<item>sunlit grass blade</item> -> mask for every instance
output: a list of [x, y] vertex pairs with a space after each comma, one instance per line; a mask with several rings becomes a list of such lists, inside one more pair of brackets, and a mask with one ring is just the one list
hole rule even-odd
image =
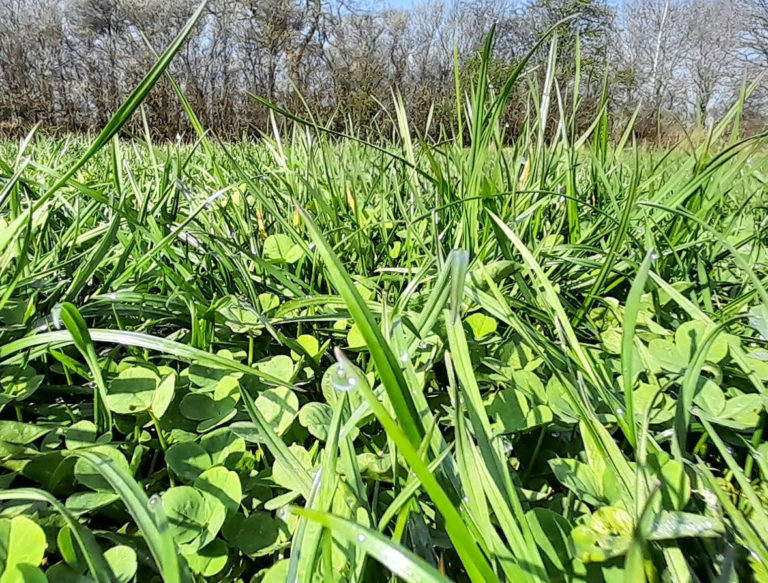
[[331, 281], [338, 292], [344, 299], [351, 316], [359, 327], [400, 425], [412, 444], [419, 444], [424, 434], [420, 418], [401, 369], [401, 364], [392, 351], [382, 333], [378, 324], [357, 290], [339, 258], [329, 245], [309, 215], [303, 209], [299, 210], [305, 225], [323, 260]]
[[293, 507], [292, 512], [300, 516], [316, 522], [330, 530], [334, 537], [346, 542], [360, 546], [363, 550], [400, 578], [410, 583], [446, 583], [450, 581], [422, 559], [391, 541], [375, 530], [364, 527], [358, 524], [324, 512]]
[[49, 504], [62, 518], [70, 530], [82, 553], [83, 558], [90, 572], [90, 576], [98, 583], [113, 583], [117, 581], [109, 565], [104, 559], [100, 548], [92, 532], [79, 523], [69, 510], [51, 494], [45, 491], [33, 488], [15, 488], [15, 489], [0, 491], [0, 500], [19, 501], [34, 501]]
[[445, 528], [469, 576], [472, 581], [497, 581], [497, 578], [481, 552], [454, 505], [418, 452], [396, 420], [388, 412], [368, 385], [367, 378], [338, 350], [336, 354], [339, 363], [355, 381], [355, 385], [390, 438], [395, 444], [415, 475], [421, 482], [424, 490], [432, 500], [445, 521]]
[[86, 361], [93, 377], [96, 388], [94, 392], [94, 421], [102, 432], [111, 429], [111, 414], [106, 404], [107, 391], [93, 341], [86, 323], [75, 306], [66, 301], [61, 307], [61, 320], [69, 333], [73, 343]]
[[622, 344], [621, 361], [622, 379], [627, 425], [629, 429], [628, 438], [633, 446], [637, 446], [637, 439], [635, 419], [635, 410], [633, 400], [634, 377], [636, 352], [634, 345], [635, 339], [635, 331], [641, 298], [648, 276], [650, 265], [658, 253], [652, 248], [647, 253], [645, 258], [638, 270], [627, 297], [624, 313], [624, 319], [622, 329]]
[[186, 583], [191, 581], [183, 561], [179, 560], [179, 554], [162, 507], [162, 500], [158, 497], [148, 498], [140, 486], [110, 459], [98, 453], [85, 450], [71, 452], [88, 462], [110, 485], [120, 497], [139, 528], [155, 561], [162, 578], [166, 583]]

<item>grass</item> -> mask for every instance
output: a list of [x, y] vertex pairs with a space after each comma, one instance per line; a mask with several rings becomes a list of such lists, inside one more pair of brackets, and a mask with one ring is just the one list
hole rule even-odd
[[274, 107], [275, 131], [260, 142], [223, 143], [207, 135], [188, 106], [196, 143], [152, 143], [151, 128], [117, 137], [194, 25], [194, 19], [100, 136], [0, 141], [0, 581], [451, 581], [682, 581], [768, 578], [768, 443], [763, 435], [768, 374], [765, 213], [768, 166], [764, 136], [740, 139], [738, 106], [703, 137], [664, 151], [634, 145], [630, 127], [610, 141], [606, 110], [584, 134], [575, 130], [576, 111], [544, 98], [532, 82], [530, 121], [518, 136], [508, 136], [498, 119], [521, 68], [498, 94], [488, 87], [484, 74], [456, 85], [470, 98], [457, 104], [457, 131], [438, 144], [421, 143], [397, 95], [390, 113], [398, 130], [374, 144], [328, 132], [316, 120]]

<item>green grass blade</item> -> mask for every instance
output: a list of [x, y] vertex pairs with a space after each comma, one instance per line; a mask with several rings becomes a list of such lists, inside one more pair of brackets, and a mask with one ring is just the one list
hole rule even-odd
[[316, 522], [331, 531], [334, 537], [344, 542], [357, 545], [400, 578], [410, 583], [449, 583], [449, 579], [442, 575], [438, 571], [416, 555], [394, 543], [377, 531], [333, 515], [329, 513], [293, 507], [292, 512], [299, 516]]
[[184, 564], [179, 559], [179, 555], [162, 508], [162, 502], [158, 496], [149, 499], [136, 481], [116, 466], [112, 460], [98, 453], [85, 450], [71, 452], [86, 460], [110, 485], [120, 497], [142, 533], [162, 577], [166, 583], [187, 583], [191, 581]]

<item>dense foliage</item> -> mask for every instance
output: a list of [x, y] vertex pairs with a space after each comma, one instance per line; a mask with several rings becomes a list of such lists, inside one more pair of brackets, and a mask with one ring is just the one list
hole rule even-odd
[[[467, 92], [469, 107], [455, 111], [461, 134], [437, 146], [414, 145], [403, 105], [395, 105], [399, 139], [372, 144], [338, 136], [284, 111], [292, 126], [255, 144], [213, 142], [187, 109], [200, 138], [195, 145], [153, 143], [148, 136], [115, 137], [180, 45], [188, 27], [98, 138], [0, 142], [0, 582], [254, 581], [521, 581], [768, 580], [768, 441], [763, 435], [768, 375], [765, 225], [768, 169], [764, 137], [740, 139], [738, 106], [699, 144], [684, 143], [671, 152], [636, 148], [629, 127], [621, 140], [609, 144], [605, 109], [584, 135], [575, 132], [575, 113], [532, 95], [538, 106], [520, 133], [507, 137], [500, 116], [511, 87], [489, 88], [485, 65]], [[545, 133], [552, 116], [559, 130], [551, 141]]]

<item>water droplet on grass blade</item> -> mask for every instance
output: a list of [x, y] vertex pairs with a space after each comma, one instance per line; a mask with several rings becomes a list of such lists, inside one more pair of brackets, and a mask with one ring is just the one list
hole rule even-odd
[[348, 392], [356, 388], [359, 384], [361, 380], [360, 375], [362, 374], [347, 358], [340, 349], [336, 348], [334, 351], [337, 359], [336, 369], [331, 378], [331, 384], [334, 390], [341, 392]]
[[357, 541], [360, 543], [364, 543], [366, 540], [366, 538], [364, 534], [359, 534], [357, 537]]

